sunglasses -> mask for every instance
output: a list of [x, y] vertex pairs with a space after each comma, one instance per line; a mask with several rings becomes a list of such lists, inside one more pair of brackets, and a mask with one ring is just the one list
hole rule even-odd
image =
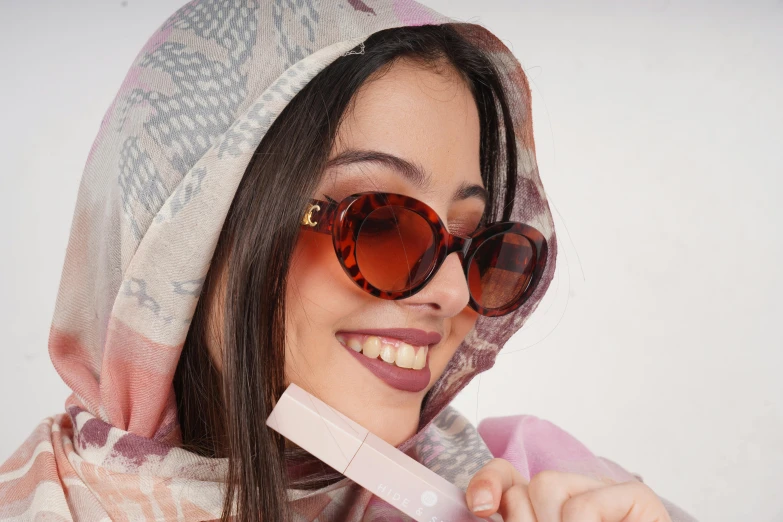
[[481, 315], [494, 317], [504, 315], [518, 309], [534, 290], [541, 277], [546, 259], [547, 245], [543, 235], [533, 227], [517, 222], [495, 222], [482, 227], [467, 238], [451, 235], [433, 209], [417, 199], [399, 194], [380, 192], [365, 192], [351, 195], [339, 202], [311, 199], [300, 224], [308, 230], [331, 235], [336, 256], [347, 275], [364, 291], [379, 298], [394, 300], [410, 297], [420, 291], [434, 276], [449, 254], [458, 252], [470, 293], [469, 306]]

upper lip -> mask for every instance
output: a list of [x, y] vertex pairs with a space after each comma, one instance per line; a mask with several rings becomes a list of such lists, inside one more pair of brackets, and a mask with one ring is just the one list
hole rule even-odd
[[401, 328], [389, 328], [387, 329], [364, 329], [339, 332], [340, 333], [350, 333], [370, 335], [388, 337], [398, 339], [411, 345], [417, 346], [434, 345], [440, 342], [442, 336], [436, 332], [427, 332], [419, 329]]

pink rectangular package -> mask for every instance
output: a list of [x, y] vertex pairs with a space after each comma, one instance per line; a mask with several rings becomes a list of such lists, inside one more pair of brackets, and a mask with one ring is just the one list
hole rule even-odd
[[418, 522], [503, 521], [498, 513], [487, 519], [474, 516], [466, 505], [464, 492], [454, 485], [296, 385], [291, 383], [275, 406], [266, 424], [277, 432]]

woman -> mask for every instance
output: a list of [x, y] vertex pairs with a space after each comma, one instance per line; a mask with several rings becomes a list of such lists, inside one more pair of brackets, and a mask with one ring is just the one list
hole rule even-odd
[[562, 430], [530, 415], [486, 420], [476, 430], [448, 404], [475, 375], [491, 367], [499, 350], [536, 308], [554, 273], [557, 246], [550, 213], [535, 164], [529, 89], [519, 64], [500, 41], [478, 25], [458, 24], [410, 1], [297, 3], [212, 0], [187, 4], [166, 21], [141, 51], [105, 118], [87, 163], [79, 195], [49, 343], [53, 363], [73, 392], [63, 413], [46, 419], [0, 470], [0, 518], [26, 520], [45, 515], [70, 520], [228, 520], [405, 520], [393, 507], [334, 472], [266, 427], [267, 416], [287, 384], [294, 382], [465, 490], [468, 506], [482, 517], [498, 512], [507, 520], [693, 520], [615, 463], [595, 456]]

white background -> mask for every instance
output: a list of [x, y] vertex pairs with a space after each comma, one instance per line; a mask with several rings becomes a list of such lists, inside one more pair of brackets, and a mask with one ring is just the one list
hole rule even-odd
[[[529, 323], [511, 341], [492, 370], [473, 382], [455, 402], [474, 422], [489, 416], [529, 413], [554, 422], [600, 454], [643, 476], [652, 488], [704, 521], [783, 521], [783, 397], [780, 319], [783, 313], [781, 205], [783, 154], [783, 2], [595, 2], [509, 1], [429, 0], [424, 3], [456, 18], [482, 23], [504, 39], [521, 61], [531, 80], [538, 162], [558, 227], [561, 255], [551, 291]], [[44, 417], [61, 411], [68, 391], [48, 361], [47, 338], [81, 173], [100, 123], [136, 54], [155, 29], [184, 1], [154, 0], [53, 2], [0, 0], [0, 95], [2, 110], [0, 129], [0, 315], [4, 331], [0, 367], [0, 462], [4, 461]]]

